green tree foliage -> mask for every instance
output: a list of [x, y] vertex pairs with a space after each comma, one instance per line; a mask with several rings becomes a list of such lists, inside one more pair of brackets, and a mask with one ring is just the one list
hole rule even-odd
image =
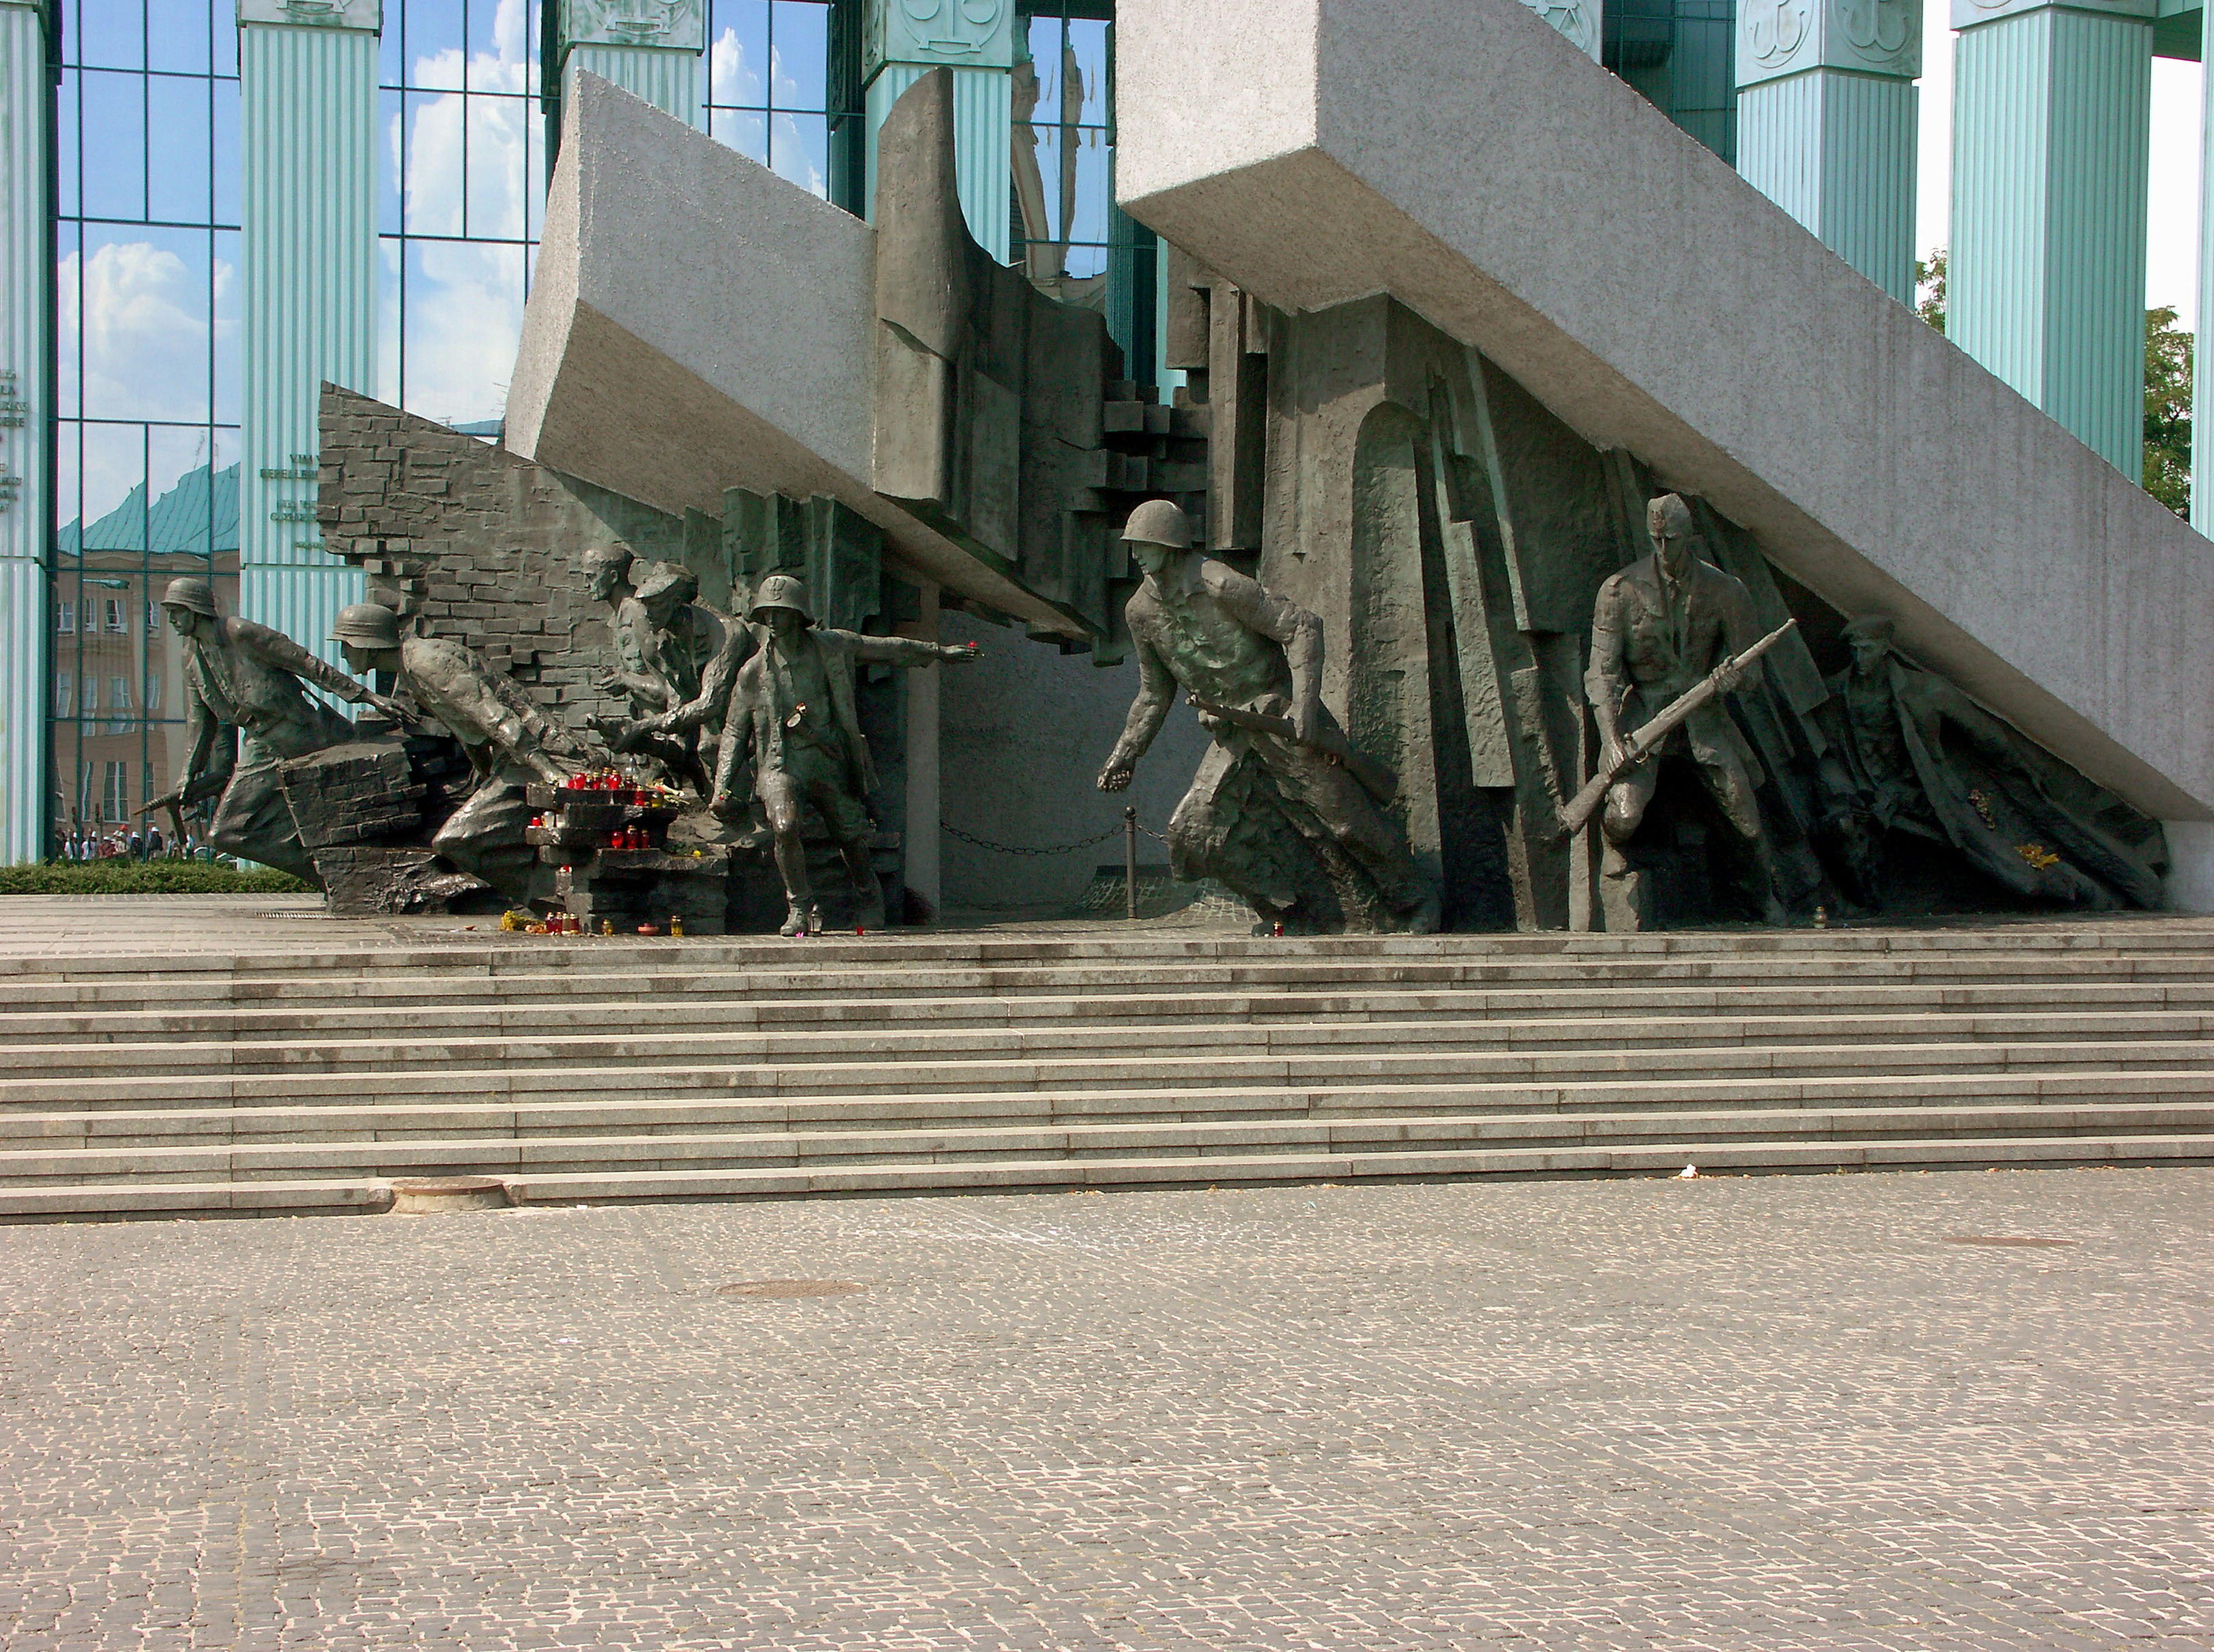
[[[2177, 312], [2171, 307], [2150, 308], [2146, 314], [2143, 480], [2144, 489], [2179, 515], [2189, 515], [2193, 336], [2176, 326]], [[1946, 330], [1948, 292], [1948, 252], [1941, 247], [1912, 266], [1917, 314], [1941, 333]]]
[[1916, 260], [1913, 266], [1913, 284], [1917, 296], [1916, 310], [1924, 321], [1942, 333], [1946, 330], [1947, 275], [1947, 250], [1942, 248], [1932, 249], [1927, 260]]
[[2178, 515], [2189, 515], [2192, 436], [2191, 405], [2194, 341], [2192, 334], [2176, 327], [2177, 311], [2166, 306], [2149, 309], [2146, 317], [2143, 486]]

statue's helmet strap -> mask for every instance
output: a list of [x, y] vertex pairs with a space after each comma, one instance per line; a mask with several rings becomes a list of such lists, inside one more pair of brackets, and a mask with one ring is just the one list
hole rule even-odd
[[374, 648], [390, 649], [400, 647], [399, 616], [393, 609], [376, 603], [363, 603], [346, 605], [335, 616], [330, 635], [333, 640]]
[[773, 574], [763, 578], [757, 589], [748, 615], [749, 620], [761, 621], [768, 609], [781, 609], [797, 612], [808, 625], [816, 622], [808, 602], [806, 588], [802, 580], [791, 575]]
[[162, 600], [163, 607], [179, 607], [211, 618], [218, 616], [211, 584], [207, 579], [196, 577], [184, 577], [171, 580]]
[[1124, 541], [1156, 544], [1179, 551], [1192, 548], [1190, 526], [1184, 512], [1171, 500], [1154, 499], [1141, 503], [1133, 511], [1121, 536]]

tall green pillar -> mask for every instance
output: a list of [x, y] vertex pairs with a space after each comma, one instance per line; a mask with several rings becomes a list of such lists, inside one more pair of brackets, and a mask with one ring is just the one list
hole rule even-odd
[[706, 0], [663, 0], [651, 6], [621, 3], [619, 0], [561, 0], [560, 9], [565, 76], [581, 70], [601, 76], [697, 129], [705, 127], [700, 57], [705, 47]]
[[336, 0], [325, 10], [275, 0], [239, 0], [242, 176], [243, 350], [239, 611], [337, 662], [337, 649], [325, 641], [338, 608], [363, 598], [362, 574], [324, 548], [315, 522], [318, 399], [324, 381], [370, 395], [376, 389], [378, 0]]
[[1911, 303], [1917, 144], [1917, 102], [1923, 31], [1921, 8], [1911, 0], [1751, 0], [1740, 9], [1735, 46], [1738, 97], [1737, 168], [1741, 175], [1795, 217], [1848, 264], [1902, 303]]
[[1956, 30], [1948, 334], [1966, 352], [2133, 479], [2141, 474], [2150, 70], [2154, 0], [1953, 1]]
[[43, 808], [47, 779], [45, 717], [51, 621], [44, 564], [52, 502], [47, 488], [46, 421], [50, 410], [44, 327], [52, 273], [47, 236], [47, 12], [31, 0], [0, 0], [0, 864], [44, 858]]
[[[2195, 364], [2214, 364], [2214, 98], [2203, 99], [2202, 117]], [[2214, 365], [2199, 365], [2193, 375], [2193, 431], [2191, 523], [2200, 534], [2214, 537]], [[2201, 64], [2214, 63], [2214, 4], [2205, 4], [2201, 12]]]
[[953, 70], [957, 188], [965, 221], [976, 242], [1003, 262], [1010, 256], [1010, 202], [1012, 192], [1012, 76], [1015, 44], [1014, 0], [950, 0], [927, 6], [908, 0], [864, 0], [863, 73], [868, 132], [865, 199], [872, 211], [876, 171], [876, 137], [896, 98], [930, 69], [945, 65]]

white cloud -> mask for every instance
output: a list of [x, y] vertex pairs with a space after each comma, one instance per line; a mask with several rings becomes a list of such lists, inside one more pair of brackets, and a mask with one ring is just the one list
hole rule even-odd
[[[72, 250], [59, 263], [58, 300], [63, 349], [59, 365], [64, 406], [76, 402], [80, 387], [78, 357], [67, 345], [83, 334], [82, 407], [88, 419], [196, 421], [207, 419], [210, 350], [235, 352], [239, 346], [235, 268], [225, 260], [215, 260], [212, 274], [213, 320], [210, 315], [210, 272], [150, 240], [100, 244], [88, 255]], [[88, 523], [113, 509], [142, 479], [134, 442], [96, 440], [86, 443], [83, 504]]]
[[[2146, 304], [2174, 306], [2185, 327], [2193, 326], [2197, 309], [2197, 248], [2199, 241], [2201, 65], [2186, 62], [2156, 58], [2152, 75]], [[1950, 0], [1925, 0], [1924, 67], [1920, 86], [1916, 248], [1918, 256], [1949, 243], [1948, 228], [1954, 34], [1950, 28]]]
[[[778, 174], [819, 197], [827, 198], [827, 180], [806, 146], [800, 119], [789, 113], [754, 113], [764, 105], [761, 77], [734, 29], [727, 27], [711, 45], [709, 103], [713, 106], [736, 106], [737, 113], [725, 108], [711, 117], [711, 135], [742, 153], [772, 166]], [[770, 81], [778, 103], [789, 106], [803, 101], [798, 82], [784, 70], [782, 52], [772, 50]], [[808, 131], [812, 134], [817, 123], [809, 116]], [[764, 122], [771, 142], [764, 142]]]

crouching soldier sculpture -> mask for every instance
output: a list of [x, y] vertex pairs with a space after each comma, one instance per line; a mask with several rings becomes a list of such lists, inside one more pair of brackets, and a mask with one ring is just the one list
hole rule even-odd
[[[162, 602], [166, 618], [182, 640], [188, 749], [175, 792], [148, 806], [188, 805], [220, 792], [207, 839], [217, 851], [264, 863], [319, 884], [311, 859], [303, 848], [280, 784], [279, 763], [355, 737], [349, 721], [303, 690], [303, 681], [350, 702], [372, 704], [390, 713], [397, 708], [276, 631], [244, 619], [219, 617], [209, 580], [187, 577], [172, 580]], [[234, 725], [243, 737], [243, 750], [233, 768], [228, 729]]]
[[747, 618], [761, 630], [761, 647], [739, 667], [731, 683], [718, 770], [719, 796], [749, 753], [754, 768], [755, 795], [766, 809], [789, 908], [781, 933], [796, 936], [818, 920], [806, 863], [802, 821], [810, 805], [823, 820], [853, 880], [861, 927], [882, 927], [884, 919], [882, 895], [868, 854], [870, 823], [862, 801], [876, 779], [855, 709], [854, 670], [858, 661], [911, 666], [976, 658], [975, 646], [863, 634], [816, 625], [802, 580], [773, 574], [761, 581]]
[[559, 786], [588, 756], [504, 676], [457, 641], [401, 634], [397, 614], [381, 604], [364, 603], [344, 607], [335, 619], [332, 633], [354, 672], [394, 671], [419, 713], [446, 727], [465, 749], [479, 781], [467, 802], [437, 830], [431, 845], [437, 853], [517, 901], [529, 898], [536, 853], [524, 837], [530, 817], [525, 787], [533, 781]]
[[1370, 790], [1389, 790], [1389, 771], [1355, 753], [1319, 697], [1324, 642], [1320, 619], [1228, 566], [1193, 553], [1185, 515], [1172, 501], [1155, 500], [1137, 506], [1122, 534], [1146, 574], [1125, 609], [1141, 677], [1122, 735], [1097, 780], [1101, 791], [1124, 791], [1182, 686], [1215, 738], [1167, 829], [1172, 869], [1181, 879], [1217, 877], [1246, 900], [1261, 920], [1324, 927], [1431, 933], [1440, 923], [1440, 892], [1413, 860], [1400, 830]]

